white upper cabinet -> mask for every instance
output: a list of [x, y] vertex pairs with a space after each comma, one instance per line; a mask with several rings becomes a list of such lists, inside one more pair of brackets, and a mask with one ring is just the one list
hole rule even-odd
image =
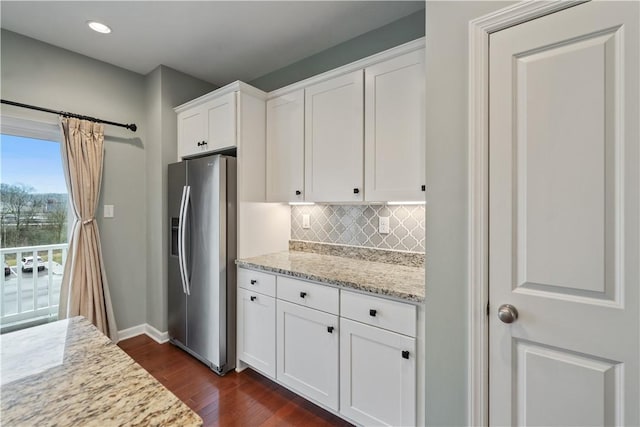
[[363, 87], [363, 71], [359, 70], [305, 88], [305, 201], [355, 202], [363, 200], [363, 118], [364, 114]]
[[267, 135], [266, 142], [267, 170], [266, 183], [267, 201], [274, 202], [294, 202], [304, 200], [304, 89], [293, 92], [271, 99], [267, 103]]
[[237, 115], [236, 106], [236, 92], [231, 92], [212, 99], [205, 103], [178, 113], [178, 157], [183, 158], [206, 153], [236, 146], [236, 119]]
[[424, 50], [420, 49], [369, 67], [365, 69], [365, 180], [364, 193], [365, 201], [424, 201], [425, 169], [425, 85]]

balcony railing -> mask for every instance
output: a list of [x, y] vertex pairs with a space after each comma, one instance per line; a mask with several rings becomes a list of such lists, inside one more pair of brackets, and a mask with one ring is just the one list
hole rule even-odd
[[[4, 275], [0, 276], [0, 325], [3, 331], [24, 323], [52, 320], [57, 318], [63, 269], [67, 255], [68, 243], [51, 245], [8, 248], [0, 248], [0, 260], [4, 268]], [[25, 257], [33, 257], [33, 263], [23, 265], [21, 261]], [[43, 263], [39, 263], [38, 257], [42, 258]]]

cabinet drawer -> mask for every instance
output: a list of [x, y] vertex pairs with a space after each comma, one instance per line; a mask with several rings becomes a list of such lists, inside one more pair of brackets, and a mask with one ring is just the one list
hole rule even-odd
[[333, 314], [339, 314], [339, 289], [308, 282], [281, 276], [277, 278], [277, 298]]
[[275, 297], [276, 280], [275, 275], [264, 273], [249, 269], [239, 268], [237, 277], [238, 287], [270, 296]]
[[412, 305], [371, 296], [345, 291], [341, 291], [341, 302], [340, 315], [343, 317], [413, 337], [416, 337], [416, 324], [417, 318], [416, 307]]

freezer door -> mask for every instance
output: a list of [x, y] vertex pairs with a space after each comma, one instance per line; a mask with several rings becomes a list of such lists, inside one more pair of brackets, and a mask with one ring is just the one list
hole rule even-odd
[[220, 155], [189, 160], [187, 171], [187, 184], [190, 188], [190, 201], [187, 209], [190, 258], [187, 262], [187, 273], [189, 277], [187, 324], [187, 345], [192, 352], [209, 362], [213, 369], [217, 369], [226, 364], [226, 237], [226, 159]]
[[181, 204], [186, 186], [186, 162], [182, 162], [168, 165], [168, 225], [170, 241], [168, 247], [167, 261], [168, 281], [168, 331], [170, 339], [186, 346], [187, 339], [187, 325], [186, 321], [187, 301], [181, 274], [179, 254], [180, 250], [180, 225]]

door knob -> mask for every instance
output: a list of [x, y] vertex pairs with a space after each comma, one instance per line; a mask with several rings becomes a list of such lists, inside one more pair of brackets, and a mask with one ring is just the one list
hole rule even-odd
[[517, 309], [513, 306], [509, 304], [502, 304], [498, 309], [498, 318], [504, 323], [510, 324], [514, 322], [518, 317], [518, 313]]

